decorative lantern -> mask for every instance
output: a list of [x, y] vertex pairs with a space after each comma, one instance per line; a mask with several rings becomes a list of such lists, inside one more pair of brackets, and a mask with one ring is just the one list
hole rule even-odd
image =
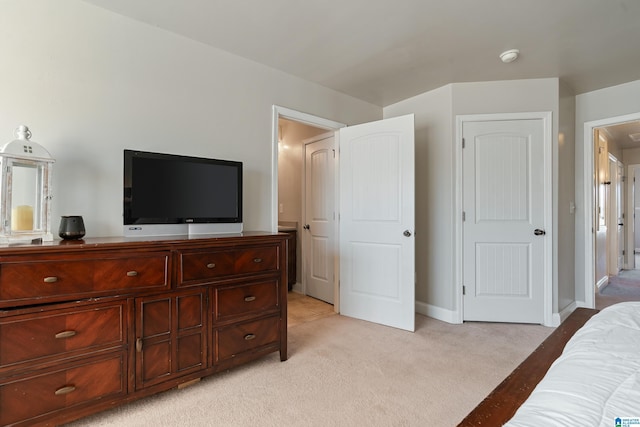
[[16, 139], [0, 148], [0, 165], [1, 169], [0, 196], [0, 244], [21, 243], [31, 243], [35, 241], [53, 241], [50, 229], [51, 188], [52, 166], [55, 161], [50, 155], [48, 151], [39, 144], [30, 140], [31, 132], [26, 126], [19, 126], [14, 133]]

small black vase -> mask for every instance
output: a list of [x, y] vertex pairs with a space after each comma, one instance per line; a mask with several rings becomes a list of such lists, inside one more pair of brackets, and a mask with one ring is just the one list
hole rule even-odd
[[80, 239], [85, 236], [85, 228], [82, 216], [62, 216], [61, 219], [59, 229], [59, 235], [62, 239], [71, 240], [76, 239]]

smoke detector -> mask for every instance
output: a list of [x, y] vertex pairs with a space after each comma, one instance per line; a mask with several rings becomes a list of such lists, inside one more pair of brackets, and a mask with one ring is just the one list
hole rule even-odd
[[517, 49], [512, 49], [504, 52], [499, 55], [499, 56], [503, 63], [509, 63], [514, 61], [518, 58], [519, 54], [519, 50]]

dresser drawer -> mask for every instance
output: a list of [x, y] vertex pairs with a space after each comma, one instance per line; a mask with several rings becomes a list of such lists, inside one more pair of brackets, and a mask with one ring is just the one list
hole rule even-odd
[[219, 251], [217, 252], [187, 253], [181, 254], [180, 260], [182, 276], [180, 282], [200, 281], [210, 279], [214, 279], [223, 276], [235, 274], [235, 252], [231, 251]]
[[47, 372], [32, 375], [0, 383], [0, 425], [8, 425], [23, 420], [34, 420], [39, 416], [51, 414], [59, 410], [102, 399], [109, 397], [124, 396], [126, 392], [125, 379], [126, 378], [124, 352], [69, 367]]
[[15, 305], [25, 305], [31, 300], [62, 296], [74, 298], [96, 294], [102, 295], [151, 288], [168, 288], [168, 271], [170, 252], [139, 255], [114, 257], [95, 255], [90, 258], [80, 258], [72, 260], [54, 260], [41, 257], [15, 262], [5, 260], [0, 265], [0, 301], [6, 306], [6, 301], [11, 301]]
[[240, 251], [237, 251], [236, 267], [237, 271], [250, 272], [259, 272], [264, 271], [277, 270], [278, 266], [278, 247], [263, 247], [261, 248], [253, 248]]
[[222, 328], [217, 329], [214, 333], [216, 344], [216, 360], [217, 362], [232, 358], [239, 354], [253, 350], [271, 344], [277, 343], [279, 339], [279, 316], [274, 316], [254, 321], [241, 323]]
[[5, 367], [25, 362], [75, 355], [97, 350], [124, 345], [126, 334], [124, 300], [115, 303], [86, 305], [82, 308], [73, 307], [68, 309], [54, 310], [0, 319], [0, 369]]
[[279, 247], [275, 246], [260, 247], [222, 251], [186, 252], [181, 253], [179, 259], [178, 284], [183, 286], [204, 283], [214, 280], [237, 275], [243, 275], [262, 272], [275, 271], [279, 270]]
[[279, 286], [277, 279], [253, 283], [233, 286], [224, 286], [213, 288], [215, 305], [213, 308], [214, 318], [217, 321], [222, 321], [245, 315], [250, 315], [256, 313], [261, 313], [267, 310], [277, 310], [279, 306], [278, 299]]

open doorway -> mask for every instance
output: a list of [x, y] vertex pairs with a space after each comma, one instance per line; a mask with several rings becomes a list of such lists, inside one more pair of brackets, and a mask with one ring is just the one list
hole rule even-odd
[[617, 302], [640, 299], [640, 271], [636, 269], [636, 241], [640, 241], [640, 228], [636, 225], [639, 215], [636, 215], [636, 204], [640, 205], [639, 194], [636, 184], [640, 162], [640, 117], [631, 120], [627, 117], [623, 120], [612, 119], [607, 123], [592, 128], [594, 171], [594, 207], [593, 211], [594, 219], [594, 259], [595, 307], [600, 309]]
[[278, 122], [279, 130], [278, 153], [278, 231], [290, 233], [290, 248], [295, 248], [290, 254], [289, 258], [292, 263], [289, 270], [289, 289], [304, 294], [302, 268], [304, 257], [302, 239], [305, 222], [303, 216], [304, 154], [304, 140], [326, 132], [326, 130], [288, 119], [280, 118]]
[[631, 164], [627, 166], [626, 184], [627, 192], [627, 203], [628, 208], [626, 214], [628, 227], [627, 228], [627, 243], [625, 252], [628, 254], [628, 269], [636, 269], [640, 270], [640, 164]]
[[[291, 116], [279, 107], [274, 107], [273, 136], [274, 160], [272, 177], [273, 195], [273, 229], [277, 230], [278, 206], [278, 158], [279, 120], [283, 118], [333, 130], [336, 150], [330, 150], [339, 166], [335, 181], [334, 204], [341, 212], [332, 211], [335, 242], [329, 254], [333, 259], [333, 274], [330, 278], [334, 294], [334, 310], [346, 315], [368, 321], [411, 331], [415, 330], [415, 206], [414, 139], [415, 127], [413, 114], [363, 123], [343, 129], [344, 125], [337, 124], [322, 127], [307, 114], [293, 112]], [[334, 175], [326, 169], [323, 175]], [[296, 115], [308, 118], [299, 121]], [[384, 226], [388, 232], [378, 232]]]
[[[274, 229], [291, 234], [289, 244], [295, 246], [295, 252], [291, 251], [289, 257], [291, 261], [289, 275], [289, 290], [302, 295], [308, 295], [308, 267], [314, 254], [309, 248], [308, 235], [309, 228], [305, 210], [308, 190], [305, 186], [306, 175], [305, 166], [305, 148], [307, 143], [321, 135], [333, 132], [346, 125], [284, 108], [274, 106], [274, 168], [277, 178], [274, 190], [275, 220]], [[296, 296], [293, 300], [292, 313], [298, 312], [295, 317], [307, 317], [322, 309], [313, 301], [306, 301]], [[332, 311], [339, 312], [338, 301], [330, 301], [334, 303]], [[331, 293], [338, 293], [337, 284]], [[299, 304], [299, 310], [294, 307]]]

